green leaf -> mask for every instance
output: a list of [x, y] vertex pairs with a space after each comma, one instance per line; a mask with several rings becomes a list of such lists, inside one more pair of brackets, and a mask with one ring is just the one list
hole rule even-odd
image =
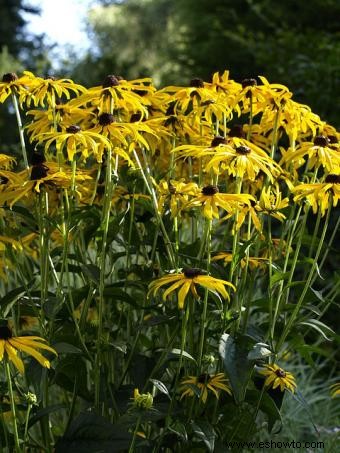
[[182, 355], [183, 358], [188, 359], [196, 363], [196, 361], [190, 354], [185, 351], [181, 351], [180, 349], [175, 348], [171, 350], [168, 355], [168, 360], [175, 359], [180, 359], [178, 358]]
[[228, 334], [224, 334], [220, 340], [219, 351], [223, 361], [225, 369], [228, 375], [236, 402], [240, 403], [244, 400], [247, 384], [254, 366], [254, 360], [250, 360], [248, 356], [254, 345], [254, 340], [245, 335], [235, 339]]
[[247, 392], [247, 401], [252, 403], [256, 407], [260, 399], [261, 398], [259, 409], [267, 416], [268, 422], [268, 431], [271, 432], [276, 422], [279, 420], [282, 426], [283, 421], [279, 410], [273, 399], [265, 392], [263, 392], [261, 397], [261, 392], [256, 390], [252, 390]]
[[247, 356], [248, 360], [257, 360], [262, 359], [268, 357], [274, 353], [270, 350], [268, 345], [264, 343], [256, 343], [250, 351]]
[[150, 379], [150, 380], [157, 389], [162, 393], [166, 395], [171, 399], [167, 388], [161, 381], [154, 379]]
[[104, 418], [94, 413], [87, 412], [83, 412], [74, 420], [73, 420], [61, 439], [59, 439], [55, 447], [55, 453], [93, 453], [97, 452], [104, 453], [109, 453], [125, 451], [129, 448], [132, 438], [131, 434], [126, 431], [121, 425], [113, 425]]
[[57, 404], [51, 405], [39, 410], [33, 414], [31, 416], [28, 423], [28, 428], [32, 427], [32, 426], [45, 416], [57, 411], [67, 408], [68, 407], [64, 404], [61, 403]]
[[93, 283], [99, 284], [100, 276], [100, 271], [99, 267], [93, 264], [81, 264], [81, 266], [80, 266], [83, 273], [89, 280], [95, 282]]
[[195, 435], [202, 440], [205, 444], [207, 448], [207, 451], [212, 452], [214, 451], [214, 447], [216, 436], [216, 434], [212, 426], [207, 422], [203, 420], [199, 420], [191, 423], [194, 435]]
[[53, 348], [58, 352], [58, 354], [64, 353], [69, 354], [80, 354], [82, 353], [81, 349], [80, 349], [73, 345], [69, 343], [64, 342], [61, 342], [53, 344]]
[[298, 325], [305, 325], [314, 329], [318, 332], [328, 341], [332, 341], [333, 340], [326, 335], [334, 336], [335, 332], [329, 327], [320, 321], [315, 319], [308, 319], [307, 321], [303, 321], [298, 323]]

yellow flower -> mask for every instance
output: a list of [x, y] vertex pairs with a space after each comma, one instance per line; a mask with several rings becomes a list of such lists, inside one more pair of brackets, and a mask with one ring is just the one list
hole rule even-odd
[[189, 200], [189, 196], [197, 195], [199, 191], [197, 184], [192, 182], [186, 184], [183, 179], [178, 181], [172, 179], [168, 182], [165, 180], [161, 180], [157, 187], [157, 191], [159, 196], [158, 201], [158, 211], [163, 212], [165, 205], [169, 203], [171, 215], [173, 217], [177, 216], [182, 206], [186, 204]]
[[[28, 107], [33, 103], [35, 107], [39, 106], [44, 107], [47, 100], [48, 106], [53, 107], [57, 104], [55, 103], [64, 96], [68, 99], [72, 98], [70, 93], [77, 95], [87, 90], [83, 86], [76, 84], [70, 79], [56, 79], [52, 77], [43, 78], [39, 77], [35, 77], [34, 81], [34, 85], [30, 88], [29, 92], [21, 93], [20, 97], [21, 103], [24, 99]], [[33, 74], [27, 72], [34, 78]]]
[[195, 386], [200, 393], [199, 397], [204, 404], [206, 403], [209, 391], [211, 391], [215, 396], [218, 400], [221, 390], [231, 395], [231, 390], [228, 381], [225, 377], [224, 373], [218, 373], [213, 375], [205, 374], [198, 376], [188, 376], [181, 381], [180, 393], [182, 393], [181, 398], [188, 396], [192, 397], [196, 395], [196, 393], [192, 387]]
[[150, 392], [146, 393], [140, 394], [139, 389], [135, 387], [134, 391], [133, 402], [135, 407], [143, 409], [151, 409], [153, 405], [153, 397]]
[[32, 86], [32, 82], [34, 85], [34, 76], [28, 72], [24, 72], [23, 76], [19, 78], [15, 73], [8, 73], [4, 74], [0, 83], [0, 103], [2, 103], [12, 94], [22, 94], [22, 93], [26, 94], [29, 86]]
[[240, 204], [250, 204], [251, 200], [255, 200], [252, 196], [247, 194], [231, 194], [219, 193], [219, 190], [217, 186], [209, 185], [202, 188], [201, 194], [198, 195], [185, 205], [184, 208], [185, 209], [198, 206], [203, 206], [203, 215], [207, 218], [211, 220], [214, 218], [219, 218], [219, 208], [223, 208], [225, 210], [229, 213], [235, 211]]
[[[268, 260], [268, 259], [261, 257], [247, 257], [249, 258], [243, 257], [240, 262], [241, 268], [245, 268], [247, 261], [250, 268], [253, 269], [264, 266]], [[214, 256], [212, 257], [211, 261], [218, 261], [223, 260], [225, 265], [232, 262], [233, 257], [232, 253], [224, 252], [219, 252]]]
[[280, 387], [281, 393], [286, 389], [294, 393], [296, 387], [296, 383], [293, 374], [284, 370], [274, 363], [273, 365], [265, 365], [265, 368], [258, 370], [260, 374], [266, 377], [264, 384], [266, 387], [270, 387], [274, 389]]
[[160, 278], [152, 282], [149, 286], [148, 297], [152, 294], [154, 296], [163, 286], [171, 284], [164, 292], [163, 297], [164, 302], [168, 296], [177, 289], [180, 288], [178, 292], [178, 305], [179, 309], [183, 309], [186, 296], [190, 290], [195, 299], [199, 297], [197, 293], [195, 285], [198, 285], [203, 287], [214, 293], [222, 295], [225, 299], [229, 300], [229, 295], [224, 286], [229, 286], [235, 291], [236, 289], [233, 284], [227, 281], [215, 278], [207, 274], [207, 272], [196, 268], [184, 268], [182, 273], [171, 273]]
[[326, 176], [324, 183], [302, 184], [297, 186], [293, 189], [293, 193], [297, 195], [294, 196], [294, 201], [300, 201], [303, 197], [309, 202], [315, 214], [320, 207], [322, 217], [329, 207], [331, 198], [334, 207], [336, 207], [338, 202], [340, 198], [340, 174], [335, 174], [331, 173]]
[[247, 140], [240, 138], [234, 137], [233, 140], [234, 147], [229, 145], [221, 145], [216, 151], [205, 167], [207, 173], [211, 168], [217, 175], [224, 171], [233, 176], [242, 178], [246, 177], [253, 181], [260, 171], [264, 172], [266, 174], [270, 181], [281, 172], [279, 165], [264, 151], [260, 148]]
[[16, 161], [16, 159], [15, 158], [4, 154], [0, 154], [0, 169], [9, 170]]
[[275, 189], [270, 187], [262, 189], [260, 199], [256, 207], [257, 210], [273, 217], [282, 222], [286, 217], [283, 213], [279, 211], [285, 208], [289, 205], [289, 199], [287, 198], [282, 199], [282, 195], [277, 185]]
[[80, 127], [76, 125], [72, 125], [67, 127], [65, 132], [58, 133], [56, 132], [42, 134], [35, 139], [38, 139], [38, 143], [45, 142], [44, 148], [46, 152], [55, 141], [57, 154], [62, 154], [65, 147], [67, 148], [67, 153], [69, 161], [73, 161], [75, 154], [79, 152], [81, 153], [83, 158], [86, 159], [90, 154], [94, 154], [97, 160], [101, 161], [103, 150], [111, 147], [111, 144], [109, 140], [98, 133], [90, 130], [86, 131], [82, 131]]
[[331, 397], [334, 398], [338, 396], [340, 396], [340, 382], [338, 382], [330, 386], [331, 393]]
[[[0, 205], [9, 202], [11, 207], [17, 202], [25, 196], [26, 200], [28, 196], [33, 193], [40, 193], [41, 186], [44, 186], [49, 191], [54, 189], [54, 191], [61, 188], [71, 188], [73, 178], [71, 169], [64, 165], [59, 169], [59, 165], [54, 162], [45, 162], [43, 156], [39, 156], [40, 161], [31, 167], [30, 179], [27, 181], [27, 172], [25, 171], [18, 174], [19, 180], [6, 187], [6, 190], [0, 191]], [[91, 177], [81, 170], [77, 170], [75, 177], [75, 183], [91, 180]]]
[[145, 122], [138, 122], [128, 123], [116, 122], [114, 115], [107, 113], [101, 113], [98, 118], [98, 123], [91, 131], [109, 139], [114, 143], [128, 147], [130, 142], [132, 141], [139, 144], [149, 150], [149, 143], [142, 134], [143, 133], [153, 136], [157, 139], [157, 133], [150, 128]]
[[34, 336], [13, 337], [11, 329], [7, 326], [0, 326], [0, 361], [2, 361], [5, 357], [11, 361], [21, 374], [24, 374], [24, 366], [23, 362], [16, 352], [21, 351], [27, 354], [32, 356], [43, 366], [50, 369], [50, 362], [37, 349], [42, 349], [51, 352], [56, 355], [57, 355], [56, 351], [52, 348], [43, 342], [47, 341], [40, 337]]
[[27, 115], [33, 116], [31, 123], [26, 126], [26, 130], [30, 136], [30, 142], [35, 141], [36, 137], [44, 133], [48, 133], [55, 132], [56, 125], [65, 129], [69, 126], [76, 124], [82, 123], [83, 129], [88, 129], [92, 119], [96, 117], [95, 113], [88, 109], [82, 109], [77, 107], [73, 107], [68, 103], [62, 104], [64, 103], [58, 102], [54, 109], [50, 108], [46, 110], [28, 110]]
[[113, 113], [114, 110], [126, 112], [141, 113], [142, 117], [146, 117], [148, 113], [147, 106], [151, 104], [147, 95], [153, 92], [154, 88], [151, 84], [151, 78], [138, 79], [127, 81], [118, 76], [108, 74], [105, 78], [101, 86], [96, 86], [87, 90], [87, 92], [71, 102], [72, 106], [82, 106], [90, 103], [98, 108], [100, 113], [107, 112]]
[[318, 168], [321, 166], [325, 167], [327, 171], [334, 171], [335, 168], [340, 166], [340, 145], [335, 136], [336, 142], [332, 143], [330, 139], [322, 134], [315, 137], [313, 142], [303, 142], [295, 148], [290, 150], [284, 154], [281, 162], [288, 164], [292, 162], [295, 168], [299, 168], [305, 161], [304, 157], [308, 157], [308, 169]]

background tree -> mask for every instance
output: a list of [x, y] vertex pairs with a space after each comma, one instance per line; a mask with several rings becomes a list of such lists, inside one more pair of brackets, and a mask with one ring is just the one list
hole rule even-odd
[[[48, 49], [44, 43], [44, 35], [34, 35], [27, 33], [26, 26], [27, 21], [23, 18], [23, 13], [38, 14], [40, 9], [29, 6], [22, 0], [0, 0], [0, 77], [2, 80], [2, 74], [10, 72], [20, 72], [24, 70], [29, 70], [43, 74], [48, 72], [51, 66], [47, 55]], [[4, 105], [0, 104], [0, 152], [10, 153], [10, 151], [15, 152], [18, 142], [18, 136], [16, 132], [16, 123], [11, 118], [12, 116], [8, 109], [8, 102]]]
[[295, 94], [296, 99], [311, 106], [321, 116], [334, 124], [340, 124], [339, 90], [340, 60], [340, 34], [337, 19], [340, 15], [340, 3], [336, 0], [297, 2], [290, 0], [279, 3], [273, 0], [171, 0], [126, 0], [122, 2], [103, 1], [101, 6], [93, 9], [89, 16], [89, 28], [94, 47], [74, 71], [76, 78], [84, 83], [97, 84], [107, 73], [114, 72], [128, 78], [153, 75], [156, 84], [184, 84], [197, 75], [208, 81], [213, 72], [229, 69], [233, 78], [240, 80], [246, 77], [263, 74], [271, 81], [286, 84]]

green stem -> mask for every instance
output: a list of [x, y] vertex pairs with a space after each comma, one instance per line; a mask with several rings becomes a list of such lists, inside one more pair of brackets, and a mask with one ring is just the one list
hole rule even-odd
[[[166, 249], [172, 268], [176, 268], [176, 264], [175, 255], [172, 246], [162, 219], [158, 209], [158, 204], [156, 194], [153, 188], [152, 183], [149, 177], [151, 176], [147, 162], [146, 163], [147, 173], [145, 173], [143, 169], [139, 158], [135, 150], [133, 150], [133, 154], [138, 166], [138, 168], [140, 171], [146, 187], [151, 197], [153, 204], [156, 217], [164, 238], [164, 242]], [[146, 159], [145, 153], [143, 153], [145, 161]]]
[[[205, 289], [204, 299], [203, 304], [203, 311], [201, 321], [201, 327], [200, 340], [198, 356], [198, 369], [201, 371], [202, 360], [204, 348], [205, 333], [206, 325], [207, 314], [208, 296], [208, 289]], [[205, 233], [206, 241], [207, 265], [206, 269], [209, 274], [211, 259], [211, 233], [212, 221], [209, 219], [207, 219], [206, 224], [206, 235]]]
[[20, 453], [21, 451], [19, 439], [17, 422], [16, 411], [15, 403], [12, 384], [10, 369], [9, 363], [8, 362], [6, 358], [4, 363], [9, 392], [11, 409], [13, 422], [13, 430], [15, 446], [15, 452]]
[[17, 120], [18, 128], [19, 135], [22, 153], [24, 161], [24, 164], [27, 170], [29, 169], [26, 147], [24, 135], [24, 129], [22, 124], [20, 112], [18, 102], [15, 94], [13, 92], [12, 95], [12, 99], [15, 112]]
[[311, 282], [314, 276], [314, 272], [317, 266], [317, 262], [319, 258], [325, 238], [329, 221], [331, 209], [332, 197], [331, 197], [327, 212], [326, 218], [320, 240], [318, 246], [309, 275], [305, 283], [305, 285], [297, 303], [289, 319], [277, 344], [276, 351], [279, 352], [298, 314], [307, 292], [310, 287]]
[[134, 431], [132, 440], [129, 448], [128, 453], [133, 453], [135, 445], [137, 433], [142, 419], [142, 415], [139, 415], [139, 416], [136, 423], [135, 429]]

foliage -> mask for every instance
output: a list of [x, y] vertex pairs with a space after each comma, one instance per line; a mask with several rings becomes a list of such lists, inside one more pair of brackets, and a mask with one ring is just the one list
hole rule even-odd
[[[335, 406], [338, 393], [335, 347], [340, 339], [327, 323], [327, 316], [336, 314], [340, 280], [337, 266], [325, 273], [326, 258], [339, 259], [339, 251], [335, 246], [339, 229], [340, 171], [340, 134], [305, 105], [295, 101], [287, 86], [270, 82], [264, 77], [245, 79], [238, 83], [227, 72], [214, 74], [211, 83], [195, 78], [185, 87], [168, 86], [157, 90], [149, 78], [129, 81], [110, 73], [101, 84], [88, 89], [70, 79], [41, 78], [26, 70], [20, 77], [12, 72], [3, 75], [0, 85], [0, 101], [12, 107], [12, 120], [17, 120], [21, 157], [0, 153], [0, 357], [1, 449], [6, 452], [53, 450], [57, 452], [129, 451], [224, 451], [230, 443], [257, 439], [259, 431], [271, 438], [284, 426], [285, 437], [290, 435], [291, 399], [305, 424], [316, 401], [329, 410], [327, 430], [336, 424]], [[296, 428], [297, 441], [310, 440]], [[321, 437], [333, 443], [334, 437], [326, 430]], [[29, 117], [26, 126], [21, 125], [21, 115]], [[332, 396], [324, 394], [331, 384]]]
[[193, 76], [209, 80], [214, 72], [228, 67], [237, 81], [264, 73], [272, 80], [280, 81], [291, 87], [300, 102], [309, 104], [319, 114], [336, 124], [340, 124], [339, 102], [335, 100], [339, 78], [340, 44], [337, 18], [340, 14], [339, 3], [335, 0], [324, 2], [316, 0], [306, 3], [287, 1], [278, 4], [272, 0], [242, 0], [235, 2], [228, 0], [142, 0], [127, 0], [123, 2], [106, 2], [102, 8], [95, 8], [88, 18], [94, 44], [93, 50], [74, 72], [76, 78], [85, 83], [97, 84], [108, 72], [118, 73], [130, 79], [151, 74], [157, 83], [187, 84]]

